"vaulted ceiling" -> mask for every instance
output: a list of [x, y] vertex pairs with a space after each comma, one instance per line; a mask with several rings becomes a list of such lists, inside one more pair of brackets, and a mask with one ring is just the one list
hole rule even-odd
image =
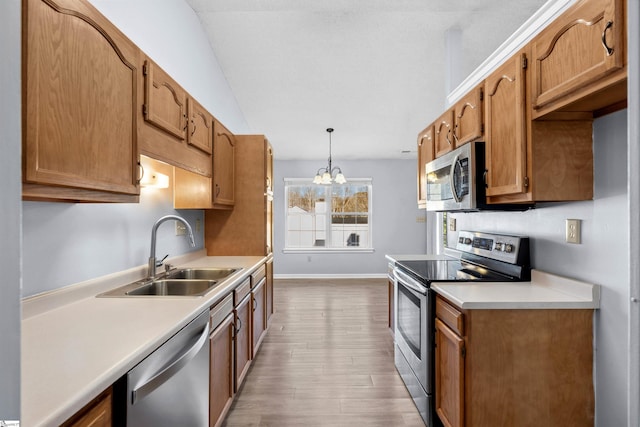
[[278, 159], [325, 159], [329, 153], [327, 127], [333, 127], [332, 148], [334, 159], [414, 158], [417, 133], [444, 111], [446, 94], [472, 71], [543, 4], [544, 0], [322, 0], [187, 0], [200, 19], [224, 73], [252, 131], [266, 134], [274, 147]]

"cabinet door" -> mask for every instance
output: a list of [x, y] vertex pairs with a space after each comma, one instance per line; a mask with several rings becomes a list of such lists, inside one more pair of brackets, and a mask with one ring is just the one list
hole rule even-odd
[[435, 392], [436, 412], [445, 427], [464, 427], [464, 421], [464, 340], [437, 318], [435, 322], [436, 334], [435, 364], [436, 386]]
[[456, 104], [454, 108], [455, 122], [453, 135], [455, 140], [456, 147], [472, 141], [479, 140], [483, 135], [483, 87], [477, 87], [466, 95], [459, 101]]
[[145, 83], [145, 93], [143, 111], [145, 121], [155, 126], [174, 137], [180, 141], [185, 141], [188, 124], [187, 116], [186, 93], [167, 73], [151, 61], [147, 59], [144, 63], [143, 71]]
[[393, 280], [389, 279], [388, 282], [388, 326], [393, 336], [395, 333], [395, 301], [394, 303], [395, 297], [395, 284]]
[[455, 148], [455, 144], [453, 135], [454, 115], [453, 109], [451, 109], [438, 118], [434, 123], [434, 142], [435, 146], [434, 149], [436, 158], [450, 151]]
[[569, 10], [540, 33], [532, 42], [532, 102], [535, 109], [541, 108], [569, 93], [577, 90], [589, 92], [588, 86], [610, 73], [623, 67], [625, 60], [625, 27], [622, 0], [585, 0]]
[[214, 144], [213, 175], [213, 201], [214, 205], [221, 205], [227, 207], [232, 207], [235, 203], [235, 195], [234, 191], [235, 177], [235, 136], [222, 125], [216, 121], [214, 125], [215, 129]]
[[63, 427], [111, 427], [113, 419], [112, 414], [112, 389], [110, 388], [91, 402], [70, 419], [61, 425]]
[[265, 138], [266, 152], [265, 158], [266, 166], [266, 243], [266, 249], [265, 254], [271, 254], [273, 251], [273, 190], [273, 149], [269, 142]]
[[187, 100], [187, 108], [189, 120], [188, 124], [187, 143], [192, 146], [197, 148], [208, 154], [212, 154], [213, 124], [213, 117], [196, 101], [190, 97]]
[[233, 313], [231, 314], [210, 334], [210, 426], [220, 426], [233, 400], [234, 395], [233, 358], [233, 346], [235, 326]]
[[[94, 200], [87, 194], [62, 194], [67, 189], [93, 190], [135, 196], [139, 195], [136, 104], [139, 49], [88, 3], [69, 0], [26, 0], [23, 18], [23, 121], [23, 166], [24, 198], [29, 199], [48, 198], [90, 201], [118, 201], [101, 199], [98, 194]], [[41, 185], [50, 185], [52, 195], [41, 194]], [[137, 201], [130, 198], [121, 201]]]
[[236, 393], [247, 373], [252, 358], [251, 347], [251, 309], [250, 305], [251, 299], [251, 295], [247, 295], [234, 309], [235, 337], [234, 347], [235, 351], [235, 378], [234, 389]]
[[273, 258], [265, 263], [266, 271], [266, 315], [267, 321], [266, 326], [268, 326], [268, 321], [274, 311], [274, 299], [273, 266]]
[[525, 85], [524, 81], [525, 77], [526, 56], [522, 53], [509, 60], [501, 66], [485, 80], [486, 134], [486, 149], [487, 188], [486, 192], [487, 196], [492, 196], [518, 194], [525, 192], [526, 156]]
[[251, 291], [252, 302], [251, 306], [252, 310], [252, 355], [255, 357], [266, 332], [266, 297], [265, 290], [266, 278], [263, 278], [259, 284]]
[[426, 164], [434, 159], [434, 126], [429, 126], [418, 135], [418, 163], [417, 167], [418, 173], [418, 177], [417, 181], [418, 185], [418, 208], [426, 208]]

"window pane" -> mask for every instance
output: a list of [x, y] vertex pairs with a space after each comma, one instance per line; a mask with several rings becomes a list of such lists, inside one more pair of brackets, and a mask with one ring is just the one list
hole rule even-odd
[[285, 182], [287, 201], [287, 229], [285, 246], [292, 248], [319, 248], [323, 247], [332, 248], [371, 248], [371, 239], [369, 201], [371, 186], [370, 182], [353, 182], [341, 185], [319, 185], [296, 182], [292, 180]]

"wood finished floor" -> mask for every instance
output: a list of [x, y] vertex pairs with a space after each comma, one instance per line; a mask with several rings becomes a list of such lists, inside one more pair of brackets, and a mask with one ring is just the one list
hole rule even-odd
[[392, 338], [387, 327], [388, 294], [386, 279], [342, 280], [276, 280], [274, 284], [274, 300], [275, 312], [271, 318], [269, 330], [223, 425], [230, 427], [241, 426], [385, 426], [424, 426], [418, 412], [394, 366]]

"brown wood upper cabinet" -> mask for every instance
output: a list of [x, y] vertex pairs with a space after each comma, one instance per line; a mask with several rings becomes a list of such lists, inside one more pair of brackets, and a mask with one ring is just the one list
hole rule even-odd
[[454, 127], [453, 136], [457, 147], [472, 141], [480, 140], [483, 136], [484, 129], [483, 120], [483, 85], [477, 87], [464, 96], [461, 100], [456, 103], [454, 107]]
[[487, 196], [511, 195], [524, 193], [528, 184], [526, 182], [526, 139], [525, 80], [526, 56], [523, 52], [499, 66], [485, 81], [486, 107], [486, 173]]
[[582, 0], [568, 10], [540, 33], [531, 43], [532, 55], [532, 103], [534, 110], [534, 118], [555, 109], [567, 106], [572, 111], [592, 111], [626, 99], [626, 62], [624, 0]]
[[24, 0], [23, 5], [23, 200], [36, 200], [102, 202], [137, 202], [139, 194], [139, 177], [137, 135], [137, 106], [139, 49], [90, 4], [83, 0]]
[[269, 143], [263, 135], [235, 135], [235, 185], [243, 190], [235, 193], [235, 204], [233, 210], [205, 211], [205, 245], [209, 256], [221, 255], [232, 256], [262, 256], [272, 253], [273, 237], [273, 201], [268, 192], [267, 182], [274, 180], [267, 175], [272, 171], [273, 152]]
[[450, 109], [437, 119], [434, 123], [434, 154], [436, 158], [447, 153], [455, 148], [455, 140], [453, 135], [454, 121], [454, 113], [453, 109]]
[[418, 140], [417, 144], [418, 148], [418, 164], [417, 166], [418, 174], [417, 184], [418, 208], [426, 208], [426, 170], [425, 165], [434, 159], [434, 126], [430, 125], [418, 134]]
[[526, 102], [526, 89], [527, 53], [526, 48], [494, 71], [485, 81], [485, 133], [487, 199], [489, 203], [527, 203], [544, 201], [590, 200], [593, 196], [592, 113], [556, 113], [548, 115], [542, 120], [531, 121]]
[[235, 136], [219, 122], [216, 120], [214, 123], [214, 142], [213, 165], [213, 201], [214, 207], [220, 207], [231, 208], [235, 203], [235, 192], [234, 188], [235, 182]]
[[213, 117], [192, 97], [160, 67], [148, 58], [143, 58], [141, 69], [144, 82], [144, 90], [139, 91], [140, 119], [144, 124], [140, 127], [140, 152], [151, 157], [181, 168], [211, 178], [212, 166]]

